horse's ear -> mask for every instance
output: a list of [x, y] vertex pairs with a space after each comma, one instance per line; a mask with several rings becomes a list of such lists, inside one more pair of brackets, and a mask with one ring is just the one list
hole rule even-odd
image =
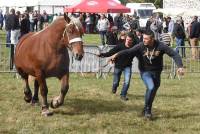
[[68, 17], [68, 13], [64, 13], [64, 17], [66, 22], [69, 23], [70, 23], [70, 18]]

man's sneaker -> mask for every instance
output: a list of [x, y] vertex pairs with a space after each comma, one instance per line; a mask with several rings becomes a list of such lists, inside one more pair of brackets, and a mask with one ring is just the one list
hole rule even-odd
[[129, 99], [125, 96], [121, 96], [120, 99], [124, 101], [128, 101]]
[[144, 117], [149, 120], [152, 120], [152, 115], [151, 111], [147, 110], [145, 111], [144, 112]]

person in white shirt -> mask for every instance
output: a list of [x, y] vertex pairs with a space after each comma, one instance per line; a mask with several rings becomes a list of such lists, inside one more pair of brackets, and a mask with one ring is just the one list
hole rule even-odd
[[105, 39], [107, 30], [108, 32], [109, 26], [109, 22], [107, 18], [106, 18], [104, 14], [101, 14], [101, 16], [99, 20], [98, 19], [97, 27], [101, 38], [102, 44], [103, 45], [105, 45]]

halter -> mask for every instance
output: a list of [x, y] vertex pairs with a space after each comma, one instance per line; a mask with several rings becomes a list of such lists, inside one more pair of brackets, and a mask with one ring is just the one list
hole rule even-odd
[[73, 44], [75, 42], [82, 42], [82, 38], [78, 37], [74, 38], [70, 40], [69, 37], [68, 33], [67, 32], [67, 27], [71, 24], [75, 25], [76, 28], [79, 32], [79, 29], [77, 25], [73, 22], [68, 23], [70, 24], [66, 24], [63, 34], [63, 40], [65, 36], [66, 33], [69, 43], [68, 48], [70, 48], [71, 50], [72, 46], [71, 44]]

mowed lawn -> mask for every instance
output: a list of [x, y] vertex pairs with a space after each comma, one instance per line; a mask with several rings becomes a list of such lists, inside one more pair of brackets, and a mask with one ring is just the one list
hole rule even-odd
[[[174, 133], [183, 134], [200, 133], [200, 91], [199, 74], [186, 74], [181, 80], [175, 79], [167, 79], [166, 75], [162, 75], [162, 83], [155, 100], [153, 108], [154, 120], [150, 121], [145, 120], [141, 115], [142, 108], [143, 108], [145, 88], [138, 74], [133, 74], [133, 77], [131, 81], [131, 85], [128, 93], [129, 101], [125, 102], [119, 99], [122, 82], [120, 84], [117, 94], [111, 94], [112, 75], [110, 75], [105, 79], [96, 79], [93, 74], [88, 74], [84, 77], [79, 74], [70, 74], [70, 88], [65, 100], [64, 105], [54, 110], [54, 115], [50, 117], [45, 117], [41, 116], [41, 106], [32, 106], [23, 100], [23, 84], [21, 80], [13, 77], [13, 74], [0, 74], [0, 134], [13, 134], [17, 133], [22, 134], [78, 134], [142, 134], [146, 133], [153, 134], [170, 134]], [[59, 94], [59, 80], [52, 78], [47, 80], [49, 89], [48, 100], [50, 102], [52, 98]], [[32, 82], [30, 86], [34, 86]]]

